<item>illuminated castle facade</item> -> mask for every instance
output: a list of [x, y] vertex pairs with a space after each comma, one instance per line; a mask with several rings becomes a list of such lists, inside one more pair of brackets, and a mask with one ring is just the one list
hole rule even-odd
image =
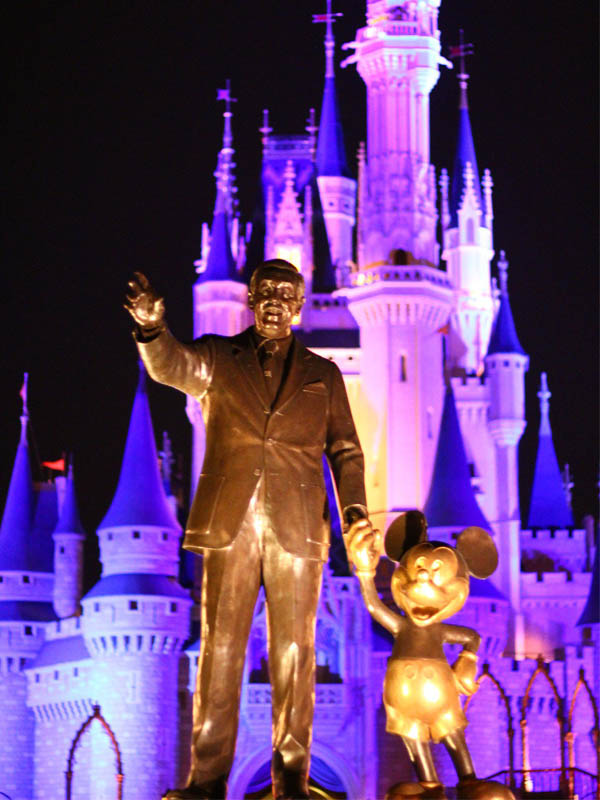
[[[368, 0], [366, 25], [358, 31], [346, 64], [355, 64], [367, 88], [367, 139], [358, 152], [357, 180], [348, 165], [336, 92], [332, 14], [325, 15], [325, 84], [318, 127], [312, 114], [303, 134], [275, 135], [265, 112], [262, 128], [262, 192], [251, 224], [242, 224], [236, 208], [232, 114], [226, 90], [223, 145], [218, 157], [216, 205], [211, 225], [204, 224], [194, 292], [194, 332], [233, 335], [252, 322], [246, 304], [249, 274], [263, 258], [282, 257], [298, 265], [307, 283], [307, 301], [295, 333], [306, 345], [340, 365], [365, 454], [368, 501], [373, 522], [383, 530], [401, 509], [424, 508], [432, 537], [450, 542], [461, 528], [479, 524], [492, 532], [500, 555], [500, 568], [488, 582], [472, 581], [471, 598], [457, 619], [482, 631], [481, 662], [506, 693], [504, 700], [492, 680], [485, 680], [469, 706], [467, 737], [481, 777], [509, 768], [508, 706], [517, 730], [527, 686], [540, 655], [560, 697], [569, 703], [581, 671], [598, 697], [598, 558], [594, 559], [593, 529], [575, 528], [552, 441], [548, 380], [540, 375], [539, 445], [528, 520], [520, 518], [517, 448], [526, 423], [524, 397], [528, 357], [521, 347], [510, 307], [507, 257], [495, 258], [491, 175], [479, 170], [470, 123], [464, 65], [460, 68], [456, 158], [452, 170], [437, 172], [429, 159], [429, 98], [443, 64], [437, 20], [439, 0]], [[103, 572], [100, 581], [82, 598], [82, 540], [72, 475], [34, 491], [28, 458], [26, 411], [0, 534], [0, 697], [5, 733], [0, 749], [0, 789], [16, 800], [61, 796], [71, 740], [97, 703], [115, 735], [122, 757], [124, 800], [145, 800], [184, 780], [198, 639], [197, 608], [177, 579], [181, 530], [159, 472], [148, 402], [141, 373], [116, 495], [98, 531]], [[335, 518], [331, 558], [325, 573], [317, 627], [317, 677], [312, 778], [334, 797], [377, 800], [390, 784], [411, 774], [400, 741], [385, 733], [381, 689], [391, 642], [369, 617], [345, 560]], [[271, 752], [264, 602], [259, 599], [248, 650], [236, 761], [229, 781], [232, 799], [266, 790]], [[540, 679], [530, 691], [527, 763], [531, 769], [560, 767], [560, 740], [553, 687]], [[105, 798], [112, 795], [116, 760], [103, 729], [92, 726], [76, 753], [72, 798]], [[576, 766], [595, 773], [592, 706], [582, 691], [571, 720]], [[204, 430], [196, 402], [188, 399], [188, 415], [193, 428], [192, 477], [196, 482], [204, 456]], [[450, 785], [456, 780], [443, 752], [439, 754], [441, 772]], [[391, 566], [383, 561], [379, 580], [386, 598]], [[523, 763], [521, 739], [514, 737], [515, 767]]]

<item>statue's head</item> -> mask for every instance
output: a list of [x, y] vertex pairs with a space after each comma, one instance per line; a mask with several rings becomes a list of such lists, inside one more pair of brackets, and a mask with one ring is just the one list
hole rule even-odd
[[255, 327], [259, 334], [267, 338], [276, 339], [289, 335], [293, 319], [300, 311], [304, 302], [304, 280], [300, 272], [290, 263], [281, 259], [274, 259], [263, 262], [255, 269], [251, 278], [248, 297], [248, 304], [255, 317]]
[[448, 618], [459, 611], [463, 606], [469, 594], [469, 577], [486, 578], [495, 571], [498, 561], [497, 551], [492, 538], [487, 531], [477, 527], [469, 527], [458, 535], [455, 547], [439, 541], [428, 541], [426, 521], [422, 512], [412, 511], [398, 517], [387, 531], [385, 544], [387, 557], [399, 563], [392, 576], [391, 587], [393, 598], [417, 627], [424, 627]]

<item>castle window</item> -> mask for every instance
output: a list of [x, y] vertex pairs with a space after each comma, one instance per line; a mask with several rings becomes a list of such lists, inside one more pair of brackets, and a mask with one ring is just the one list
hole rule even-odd
[[170, 612], [173, 613], [177, 612], [177, 609], [178, 607], [176, 602], [171, 602], [170, 605]]
[[590, 642], [592, 638], [591, 633], [591, 628], [588, 626], [583, 627], [582, 636], [583, 641], [588, 642]]
[[168, 533], [164, 532], [162, 534], [162, 539], [163, 541], [167, 541], [169, 537], [168, 538]]
[[73, 669], [73, 675], [74, 677], [78, 677], [79, 674], [78, 669], [79, 668], [75, 667]]
[[129, 609], [132, 610], [138, 610], [138, 601], [132, 600], [130, 601], [129, 602]]
[[27, 624], [24, 628], [24, 635], [27, 636], [32, 636], [33, 634], [33, 630], [32, 626], [28, 625]]
[[35, 682], [38, 683], [40, 682], [40, 675], [39, 673], [35, 673]]
[[114, 540], [113, 539], [113, 534], [112, 532], [108, 532], [107, 536], [107, 540], [110, 541]]
[[60, 546], [59, 548], [59, 552], [60, 554], [64, 554], [65, 552], [65, 548], [64, 546]]
[[58, 680], [59, 678], [59, 672], [60, 671], [56, 670], [54, 672], [54, 680]]
[[427, 410], [427, 438], [432, 440], [433, 436], [433, 408], [429, 407]]
[[141, 535], [139, 531], [133, 531], [132, 534], [132, 538], [135, 539], [140, 539], [141, 537]]
[[30, 576], [28, 575], [23, 575], [22, 578], [22, 583], [25, 584], [30, 584], [31, 582]]
[[471, 218], [467, 220], [467, 232], [466, 230], [467, 238], [467, 243], [474, 243], [475, 239], [474, 224], [473, 220]]
[[403, 353], [400, 357], [400, 361], [399, 378], [400, 382], [407, 382], [407, 362], [406, 355]]
[[24, 657], [20, 657], [19, 660], [19, 670], [23, 670], [25, 668], [26, 664], [26, 660]]
[[100, 604], [99, 602], [95, 602], [94, 605], [94, 612], [100, 612]]
[[497, 609], [496, 605], [497, 604], [493, 603], [491, 605], [491, 611], [492, 613], [496, 613]]
[[0, 583], [2, 583], [4, 579], [4, 577], [0, 575]]

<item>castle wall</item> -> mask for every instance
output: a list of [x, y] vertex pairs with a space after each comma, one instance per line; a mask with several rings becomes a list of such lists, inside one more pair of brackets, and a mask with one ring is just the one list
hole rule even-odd
[[26, 696], [27, 684], [25, 675], [19, 669], [8, 671], [4, 664], [0, 674], [0, 707], [2, 711], [0, 759], [0, 789], [15, 800], [31, 800], [33, 793], [33, 757], [34, 715], [26, 706]]

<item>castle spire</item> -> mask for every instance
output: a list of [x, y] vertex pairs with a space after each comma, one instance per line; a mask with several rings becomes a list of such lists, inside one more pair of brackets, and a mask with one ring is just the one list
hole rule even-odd
[[[466, 178], [469, 164], [473, 177], [473, 188], [481, 211], [483, 209], [478, 169], [470, 119], [467, 90], [469, 76], [466, 72], [465, 65], [465, 58], [473, 53], [473, 44], [465, 43], [462, 29], [461, 28], [459, 45], [450, 49], [450, 58], [454, 60], [459, 59], [460, 70], [457, 76], [459, 83], [459, 118], [457, 144], [450, 190], [450, 227], [458, 227], [458, 211], [462, 204], [464, 192], [466, 188]], [[483, 217], [480, 224], [485, 226], [487, 217]]]
[[140, 526], [147, 525], [179, 530], [180, 526], [174, 517], [166, 497], [159, 469], [158, 459], [147, 394], [145, 368], [140, 360], [139, 367], [139, 379], [131, 417], [118, 485], [110, 507], [100, 525], [98, 530], [124, 526]]
[[335, 43], [332, 26], [335, 18], [342, 17], [342, 13], [331, 13], [331, 0], [327, 0], [327, 13], [313, 15], [313, 23], [325, 23], [326, 27], [325, 40], [325, 81], [316, 154], [317, 175], [322, 176], [351, 177], [347, 164], [342, 127], [335, 84], [334, 55]]
[[85, 533], [80, 520], [73, 473], [72, 460], [69, 466], [64, 499], [57, 524], [53, 532], [54, 546], [54, 571], [53, 604], [57, 616], [64, 619], [76, 615], [80, 612], [80, 602], [83, 584], [83, 552]]
[[476, 526], [491, 529], [476, 501], [470, 479], [470, 473], [456, 409], [453, 391], [450, 385], [446, 391], [431, 485], [424, 511], [429, 527], [457, 527]]
[[490, 339], [487, 354], [492, 355], [498, 353], [514, 353], [524, 355], [524, 351], [521, 346], [517, 334], [509, 300], [507, 280], [508, 264], [504, 250], [501, 250], [498, 265], [500, 292], [500, 304]]
[[26, 570], [30, 568], [29, 545], [34, 507], [34, 495], [27, 439], [27, 429], [29, 417], [27, 405], [27, 384], [28, 374], [25, 373], [21, 395], [23, 403], [20, 438], [17, 450], [0, 530], [0, 570]]
[[227, 80], [225, 89], [218, 89], [217, 100], [225, 102], [223, 140], [214, 175], [216, 179], [216, 198], [211, 233], [210, 248], [206, 262], [206, 268], [199, 275], [199, 282], [222, 280], [240, 280], [232, 250], [230, 225], [235, 212], [235, 195], [237, 191], [233, 170], [235, 166], [233, 159], [234, 154], [231, 121], [233, 115], [230, 105], [237, 100], [231, 97], [229, 80]]
[[540, 422], [538, 448], [528, 521], [528, 526], [532, 528], [565, 528], [573, 526], [572, 513], [567, 503], [562, 483], [562, 479], [554, 446], [549, 416], [549, 410], [551, 393], [548, 388], [547, 375], [544, 371], [541, 375], [540, 390], [537, 395], [540, 401]]

